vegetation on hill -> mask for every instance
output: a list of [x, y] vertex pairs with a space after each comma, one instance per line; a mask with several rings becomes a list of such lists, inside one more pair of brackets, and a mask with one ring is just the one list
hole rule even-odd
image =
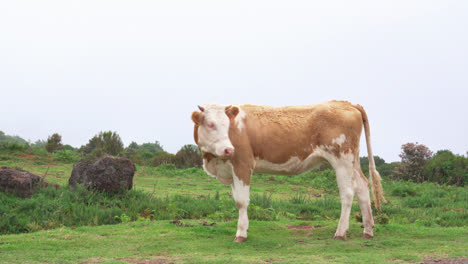
[[[466, 181], [466, 158], [446, 150], [439, 151], [423, 160], [424, 164], [418, 172], [404, 178], [395, 172], [411, 159], [411, 155], [398, 163], [388, 163], [376, 156], [376, 164], [383, 177], [382, 183], [388, 203], [383, 205], [381, 213], [374, 212], [376, 225], [374, 240], [364, 240], [359, 238], [362, 233], [358, 202], [352, 205], [349, 239], [345, 242], [332, 240], [340, 214], [341, 207], [334, 171], [325, 167], [318, 171], [311, 171], [295, 176], [255, 174], [251, 182], [251, 201], [248, 211], [251, 229], [248, 241], [241, 245], [231, 243], [236, 229], [238, 213], [232, 198], [231, 188], [206, 175], [202, 169], [189, 166], [200, 158], [196, 146], [185, 146], [175, 155], [165, 152], [159, 142], [141, 144], [133, 143], [116, 155], [128, 157], [138, 163], [133, 189], [114, 194], [90, 190], [81, 186], [72, 190], [67, 184], [74, 162], [87, 155], [81, 150], [64, 145], [50, 154], [45, 148], [46, 144], [35, 144], [12, 142], [0, 142], [0, 165], [24, 169], [46, 177], [49, 187], [40, 186], [30, 199], [22, 199], [11, 193], [0, 192], [0, 252], [3, 263], [84, 263], [107, 262], [112, 263], [135, 262], [139, 259], [157, 259], [168, 262], [201, 262], [226, 263], [237, 261], [248, 263], [269, 262], [293, 262], [360, 263], [364, 260], [375, 263], [417, 262], [427, 259], [466, 257], [466, 231], [468, 220], [468, 187], [463, 185]], [[54, 254], [43, 254], [44, 246], [54, 248]], [[368, 167], [368, 158], [361, 158], [363, 171]]]
[[[22, 153], [45, 156], [53, 160], [72, 163], [87, 155], [98, 156], [105, 154], [120, 156], [128, 158], [138, 165], [143, 166], [156, 166], [171, 164], [178, 168], [202, 167], [202, 158], [197, 146], [189, 144], [182, 147], [175, 155], [167, 152], [159, 142], [138, 144], [132, 141], [126, 148], [117, 132], [109, 131], [100, 132], [90, 139], [88, 143], [77, 149], [69, 145], [63, 145], [61, 135], [55, 133], [48, 137], [47, 141], [37, 141], [33, 145], [18, 136], [9, 136], [0, 130], [0, 155], [7, 153]], [[424, 145], [416, 143], [408, 143], [401, 146], [401, 161], [388, 163], [379, 156], [374, 156], [377, 169], [383, 177], [395, 180], [411, 181], [416, 183], [431, 182], [461, 186], [465, 186], [468, 180], [468, 156], [454, 154], [449, 150], [439, 150], [435, 154]], [[369, 162], [367, 157], [360, 157], [360, 163], [364, 174], [368, 175]], [[320, 170], [331, 169], [326, 164]]]

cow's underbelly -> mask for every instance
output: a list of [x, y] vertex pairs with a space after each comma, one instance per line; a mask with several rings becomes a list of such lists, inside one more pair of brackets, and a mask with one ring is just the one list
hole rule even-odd
[[215, 177], [222, 183], [228, 185], [233, 183], [233, 167], [231, 162], [227, 160], [217, 159], [219, 158], [213, 158], [208, 161], [207, 159], [203, 159], [203, 167], [204, 169], [210, 176]]
[[304, 172], [318, 166], [327, 161], [322, 157], [315, 154], [310, 154], [306, 159], [302, 160], [297, 157], [292, 157], [286, 162], [281, 164], [273, 163], [268, 161], [257, 159], [256, 160], [254, 172], [261, 173], [277, 174], [286, 175], [296, 175]]

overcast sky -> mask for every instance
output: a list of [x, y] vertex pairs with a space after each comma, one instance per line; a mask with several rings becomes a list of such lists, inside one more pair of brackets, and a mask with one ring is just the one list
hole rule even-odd
[[[10, 135], [18, 135], [33, 142], [57, 132], [61, 134], [64, 143], [79, 147], [100, 131], [109, 130], [117, 131], [126, 145], [133, 141], [139, 143], [159, 141], [167, 151], [175, 153], [184, 144], [193, 143], [193, 125], [189, 117], [197, 105], [213, 102], [227, 104], [304, 105], [335, 99], [347, 100], [364, 106], [370, 119], [373, 152], [388, 161], [396, 161], [402, 144], [409, 142], [423, 143], [432, 150], [447, 149], [464, 155], [468, 148], [468, 1], [407, 1], [189, 1], [0, 1], [0, 130]], [[361, 155], [366, 155], [365, 143], [361, 141]]]

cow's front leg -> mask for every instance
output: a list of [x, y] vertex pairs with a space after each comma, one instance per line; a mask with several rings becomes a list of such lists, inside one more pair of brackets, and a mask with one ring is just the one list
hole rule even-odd
[[243, 242], [247, 240], [247, 232], [249, 227], [249, 223], [247, 211], [248, 206], [249, 202], [250, 185], [243, 182], [238, 176], [234, 174], [233, 177], [232, 190], [234, 199], [236, 203], [236, 207], [238, 208], [239, 212], [238, 224], [237, 231], [236, 235], [233, 242]]

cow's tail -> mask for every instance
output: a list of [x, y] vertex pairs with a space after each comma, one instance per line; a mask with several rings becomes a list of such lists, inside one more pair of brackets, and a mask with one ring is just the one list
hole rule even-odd
[[385, 203], [387, 202], [383, 195], [383, 191], [381, 183], [381, 179], [380, 175], [376, 169], [371, 145], [370, 130], [369, 123], [367, 115], [365, 111], [361, 105], [355, 105], [356, 109], [359, 110], [362, 116], [366, 140], [367, 148], [369, 163], [369, 168], [370, 178], [372, 187], [372, 191], [373, 199], [376, 207], [380, 212], [381, 208], [381, 203]]

